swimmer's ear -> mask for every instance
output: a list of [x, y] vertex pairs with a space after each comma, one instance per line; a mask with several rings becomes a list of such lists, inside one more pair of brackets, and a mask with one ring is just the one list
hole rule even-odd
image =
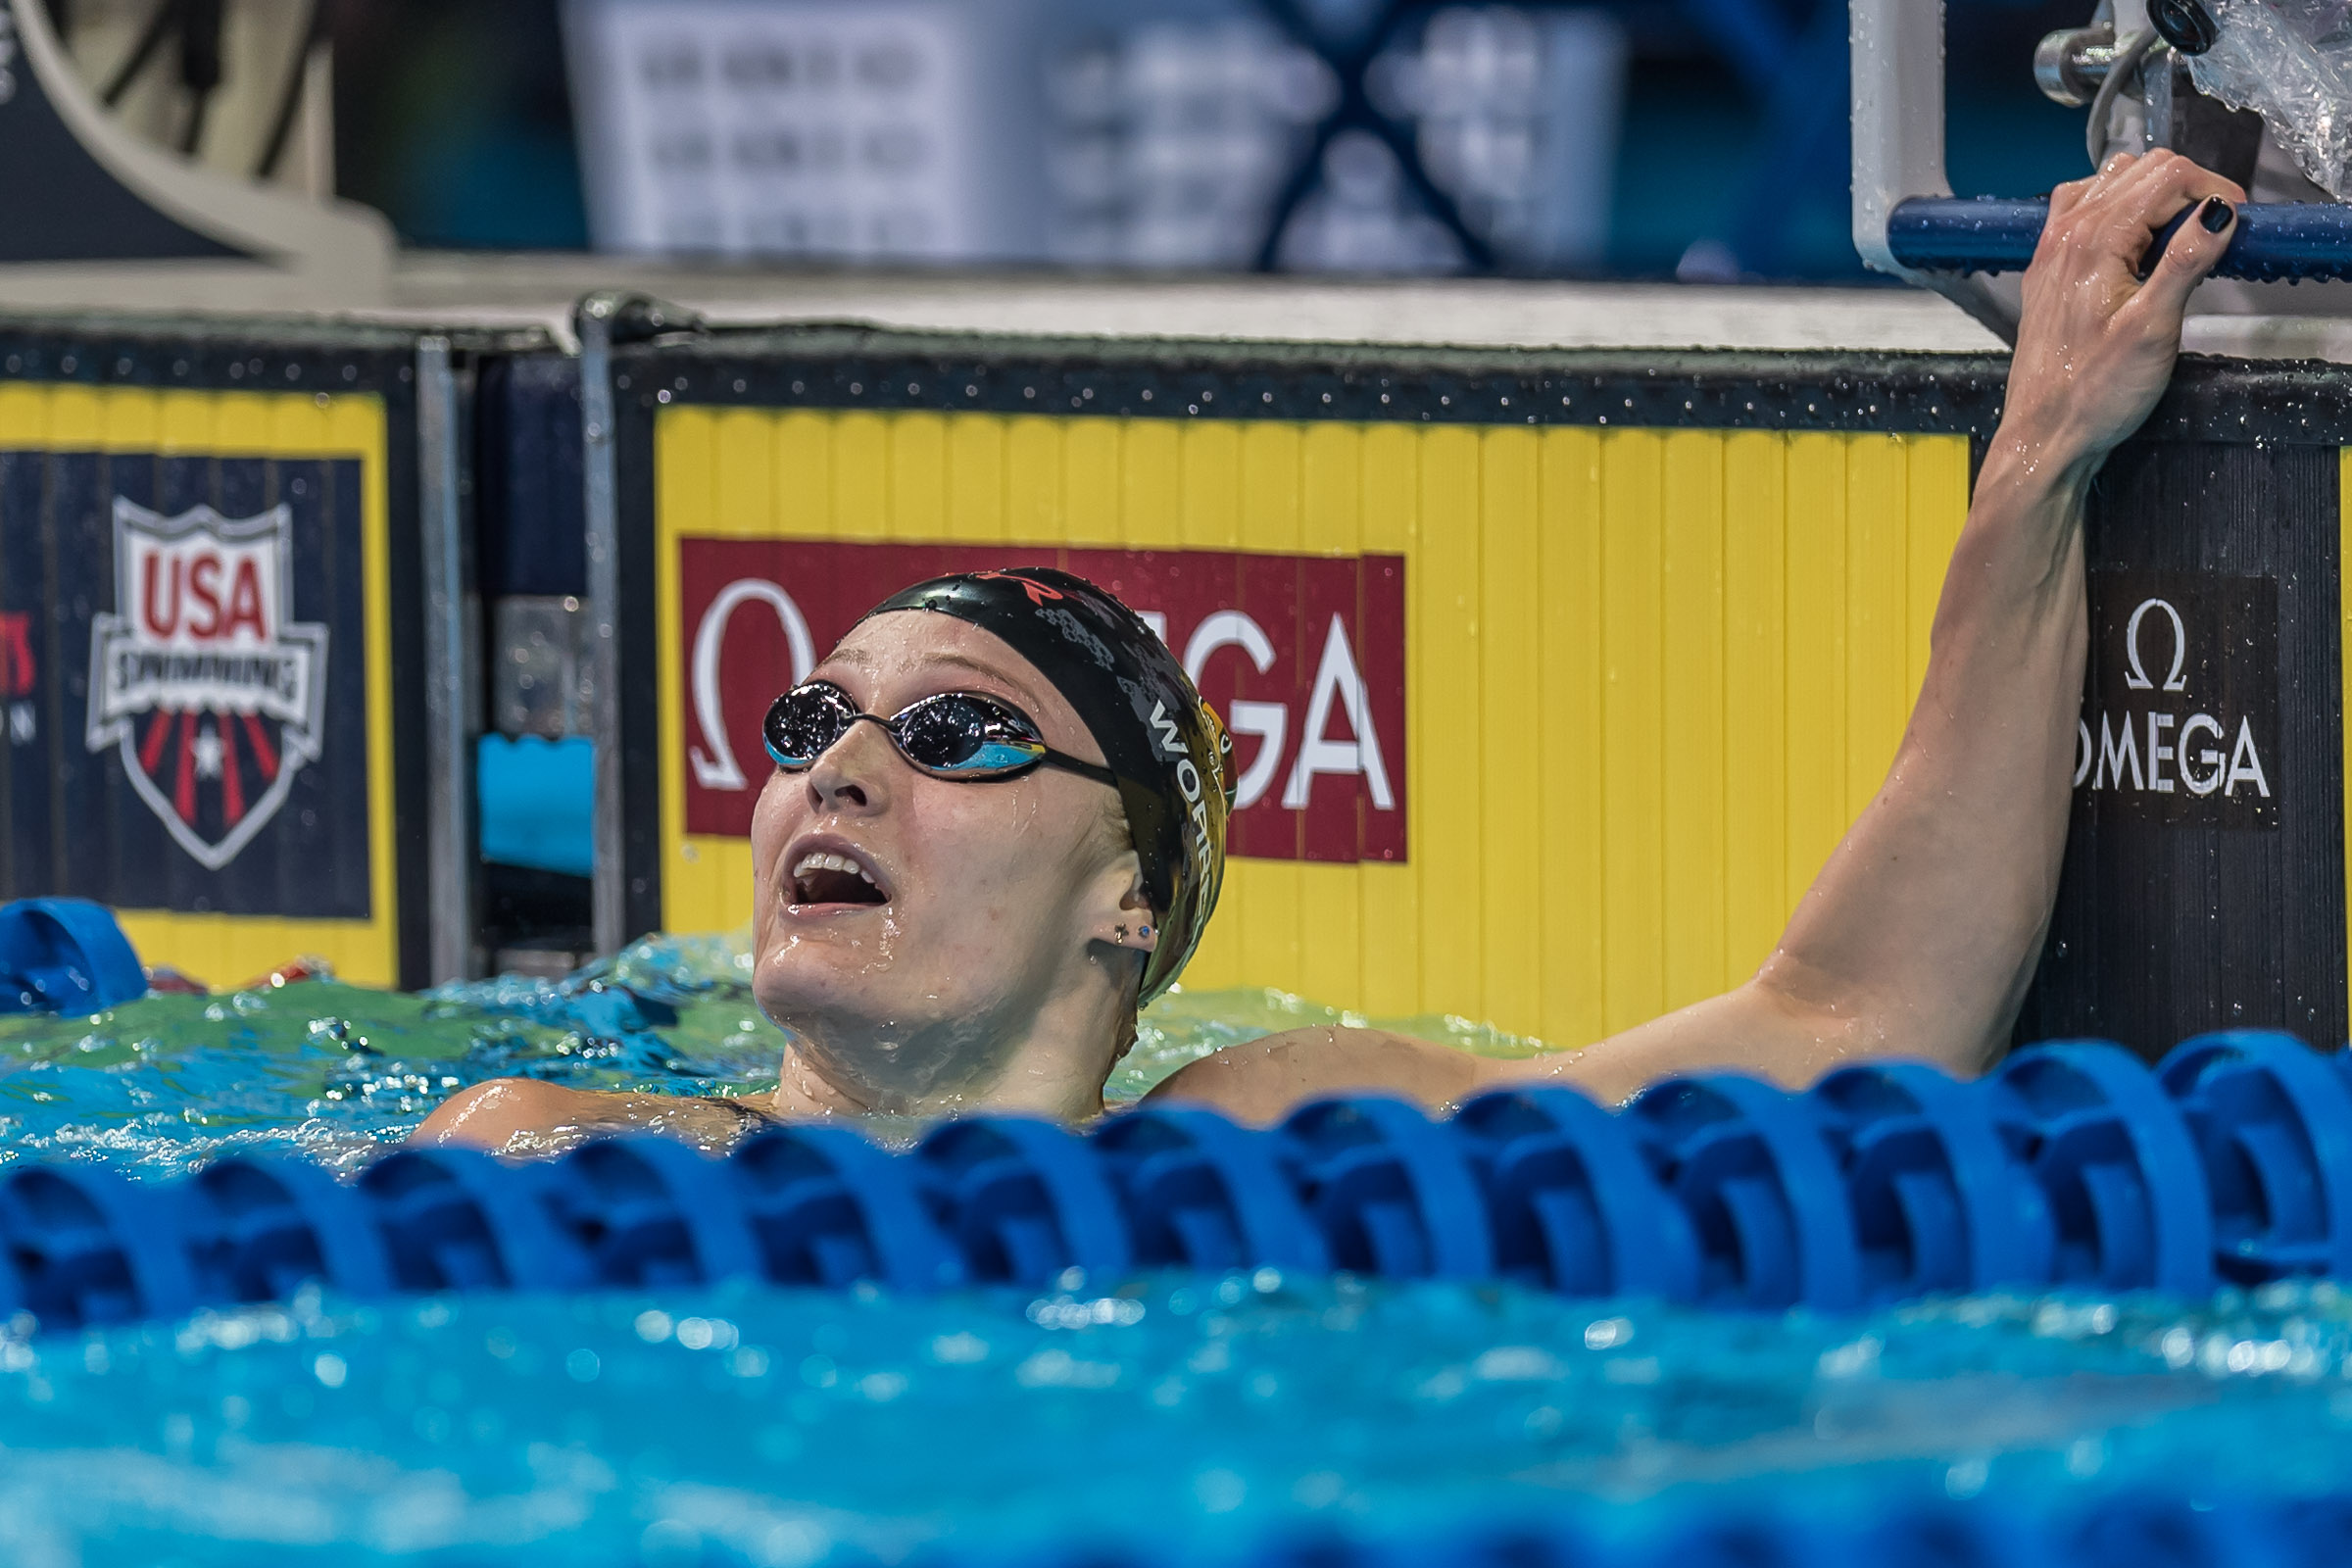
[[1158, 927], [1150, 922], [1150, 910], [1141, 910], [1141, 917], [1131, 922], [1114, 922], [1110, 930], [1098, 938], [1108, 945], [1146, 955], [1155, 952], [1159, 934]]
[[1096, 940], [1146, 955], [1155, 951], [1159, 934], [1159, 923], [1151, 906], [1145, 889], [1139, 857], [1129, 850], [1123, 858], [1126, 885], [1114, 909], [1097, 923]]

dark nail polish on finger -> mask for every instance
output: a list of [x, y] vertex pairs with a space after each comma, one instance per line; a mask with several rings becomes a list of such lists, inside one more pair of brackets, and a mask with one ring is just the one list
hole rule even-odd
[[2224, 199], [2217, 196], [2206, 199], [2198, 218], [2205, 229], [2217, 233], [2229, 226], [2235, 217], [2234, 209]]

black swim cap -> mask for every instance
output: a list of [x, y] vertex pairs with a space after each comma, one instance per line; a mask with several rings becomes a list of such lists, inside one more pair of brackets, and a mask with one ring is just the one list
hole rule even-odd
[[1119, 788], [1152, 906], [1159, 922], [1158, 942], [1145, 969], [1139, 1001], [1148, 1004], [1172, 984], [1197, 946], [1221, 890], [1227, 817], [1232, 808], [1231, 744], [1225, 729], [1161, 638], [1114, 596], [1087, 580], [1052, 567], [1023, 566], [939, 577], [901, 591], [868, 613], [927, 610], [949, 614], [995, 634], [1037, 667], [1071, 704], [1101, 748]]

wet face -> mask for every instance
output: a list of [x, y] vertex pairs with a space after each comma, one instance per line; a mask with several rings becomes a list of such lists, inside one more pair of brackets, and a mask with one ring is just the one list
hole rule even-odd
[[[1103, 959], [1095, 932], [1133, 891], [1137, 860], [1112, 788], [1045, 766], [1011, 778], [967, 783], [933, 777], [908, 764], [879, 724], [858, 723], [806, 772], [772, 774], [754, 814], [756, 996], [765, 1013], [794, 1037], [794, 1047], [822, 1077], [869, 1104], [985, 1095], [1044, 1006]], [[875, 615], [856, 628], [810, 677], [837, 685], [863, 712], [892, 716], [922, 698], [951, 691], [987, 694], [1027, 713], [1051, 748], [1099, 763], [1102, 754], [1075, 710], [1034, 667], [994, 635], [949, 615], [917, 611]]]

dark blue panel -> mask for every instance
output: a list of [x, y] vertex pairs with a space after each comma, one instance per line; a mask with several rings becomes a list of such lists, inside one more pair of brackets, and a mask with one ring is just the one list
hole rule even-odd
[[[117, 906], [365, 919], [370, 906], [362, 466], [352, 461], [20, 453], [0, 456], [0, 612], [23, 601], [36, 612], [48, 697], [41, 744], [5, 769], [9, 892], [79, 894]], [[233, 548], [199, 547], [172, 524], [197, 506], [213, 507], [230, 535], [286, 506], [284, 604], [270, 597], [257, 565], [240, 565]], [[114, 664], [146, 659], [157, 668], [215, 670], [208, 688], [174, 675], [125, 698], [113, 720], [92, 710], [93, 617], [111, 616]], [[316, 759], [306, 756], [307, 707], [293, 718], [214, 691], [282, 685], [282, 670], [306, 663], [321, 696]], [[151, 603], [144, 578], [118, 604], [117, 555], [136, 528], [182, 552], [160, 570]], [[218, 626], [245, 614], [267, 639], [199, 640], [201, 666], [156, 627], [177, 624]], [[0, 733], [5, 733], [7, 669], [0, 667]], [[117, 525], [117, 498], [143, 510]], [[308, 628], [324, 629], [322, 665]], [[113, 724], [94, 753], [86, 737]]]
[[[2074, 806], [2059, 894], [2036, 982], [2020, 1014], [2017, 1038], [2098, 1037], [2121, 1041], [2152, 1059], [2182, 1036], [2220, 1029], [2276, 1028], [2327, 1043], [2346, 1038], [2343, 730], [2338, 449], [2331, 446], [2159, 441], [2141, 436], [2111, 457], [2090, 499], [2085, 529], [2091, 636]], [[2260, 767], [2262, 781], [2223, 784], [2172, 738], [2210, 715], [2227, 723], [2221, 757]], [[2137, 687], [2128, 657], [2164, 662]], [[2128, 767], [2116, 749], [2134, 736], [2142, 744]]]
[[316, 822], [331, 846], [323, 859], [332, 881], [319, 883], [319, 896], [330, 896], [336, 909], [367, 909], [367, 577], [360, 523], [365, 494], [359, 464], [333, 464], [324, 466], [324, 498], [319, 509], [319, 580], [316, 589], [320, 613], [334, 626], [335, 651], [327, 662], [327, 762], [335, 771], [318, 773]]
[[479, 431], [477, 454], [478, 579], [485, 599], [514, 595], [582, 596], [586, 593], [581, 416], [577, 360], [555, 355], [493, 360], [484, 367], [475, 397]]
[[270, 469], [274, 465], [267, 460], [252, 458], [222, 458], [215, 464], [215, 491], [211, 503], [226, 517], [247, 517], [258, 514], [270, 507]]
[[48, 552], [44, 506], [45, 465], [39, 454], [0, 452], [0, 725], [5, 725], [6, 764], [0, 768], [0, 885], [11, 898], [47, 888], [50, 871], [52, 749], [60, 742], [61, 710], [54, 687], [55, 662], [49, 656], [44, 609]]
[[[107, 857], [105, 893], [83, 888], [84, 895], [126, 907], [172, 907], [176, 862], [181, 859], [162, 822], [139, 797], [119, 761], [120, 746], [91, 757], [87, 747], [91, 641], [87, 614], [80, 619], [70, 654], [83, 682], [64, 716], [66, 739], [105, 799], [105, 819], [113, 826], [103, 845]], [[96, 577], [94, 610], [114, 610], [117, 598], [111, 525], [115, 497], [153, 510], [159, 461], [150, 455], [114, 455], [96, 459], [102, 504], [98, 544], [85, 557]], [[82, 461], [69, 456], [52, 462], [61, 464]]]
[[312, 884], [304, 891], [304, 906], [364, 913], [369, 906], [368, 682], [365, 660], [370, 608], [366, 600], [363, 532], [364, 477], [360, 464], [345, 461], [318, 465], [321, 488], [312, 528], [297, 530], [298, 557], [306, 553], [303, 541], [317, 539], [308, 569], [297, 569], [297, 609], [304, 615], [324, 620], [332, 627], [321, 761], [295, 779], [304, 863]]
[[[96, 454], [57, 454], [48, 462], [48, 509], [52, 542], [49, 560], [48, 635], [56, 664], [63, 730], [79, 731], [88, 708], [90, 617], [112, 604], [109, 494], [102, 461]], [[110, 780], [111, 764], [62, 733], [52, 752], [54, 766], [52, 885], [44, 890], [116, 903], [116, 833], [124, 818]]]

